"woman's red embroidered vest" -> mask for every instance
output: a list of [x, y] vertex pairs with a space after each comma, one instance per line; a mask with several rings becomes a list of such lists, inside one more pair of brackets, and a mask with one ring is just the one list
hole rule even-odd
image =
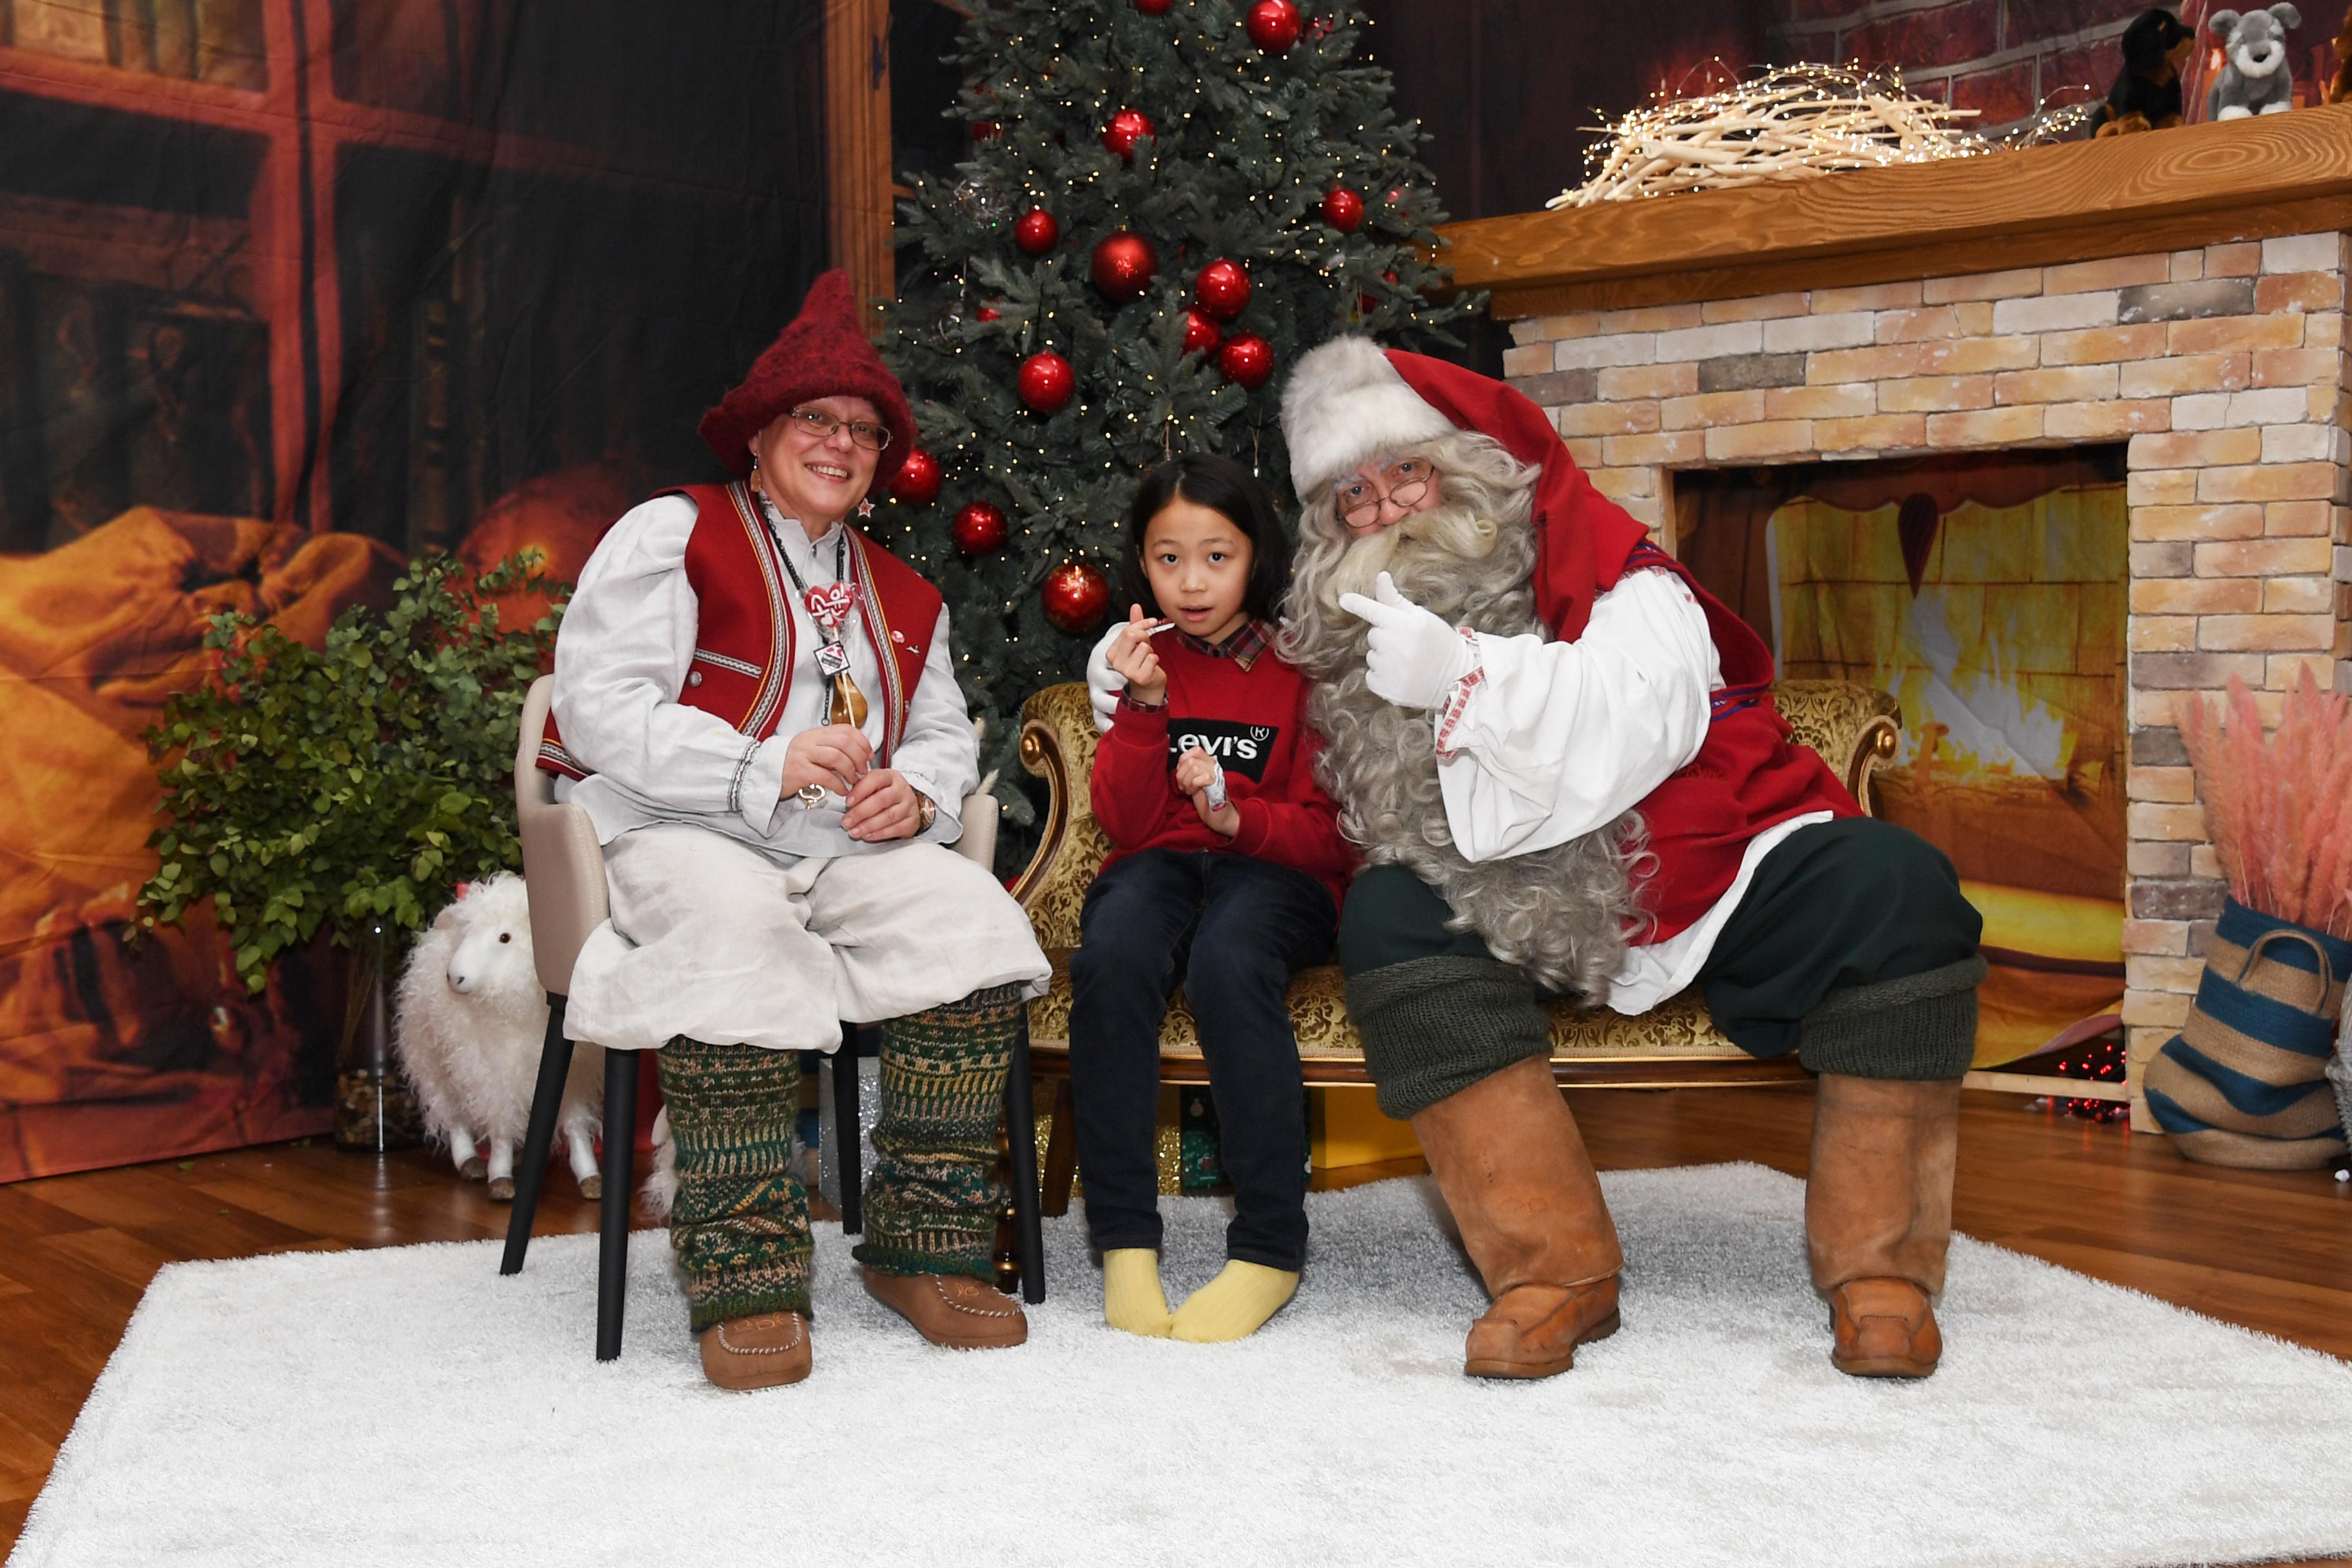
[[1862, 815], [1855, 799], [1816, 752], [1793, 742], [1792, 732], [1772, 702], [1774, 664], [1770, 652], [1750, 626], [1699, 584], [1686, 567], [1645, 540], [1634, 545], [1616, 572], [1603, 574], [1612, 584], [1627, 572], [1647, 569], [1669, 570], [1688, 586], [1705, 612], [1726, 685], [1711, 696], [1711, 725], [1698, 755], [1639, 803], [1655, 868], [1641, 885], [1641, 901], [1655, 923], [1635, 939], [1639, 945], [1665, 941], [1690, 928], [1731, 889], [1749, 842], [1766, 829], [1796, 816], [1827, 810], [1839, 817]]
[[[793, 677], [797, 633], [789, 601], [794, 593], [780, 551], [748, 486], [738, 484], [685, 486], [659, 493], [685, 495], [698, 510], [685, 558], [685, 570], [698, 602], [698, 626], [687, 684], [676, 700], [717, 715], [745, 734], [762, 741], [773, 734]], [[853, 577], [865, 587], [859, 597], [859, 620], [877, 655], [886, 689], [874, 703], [885, 719], [877, 765], [889, 766], [943, 602], [939, 590], [889, 552], [853, 530], [848, 532]], [[540, 750], [539, 767], [578, 780], [593, 772], [565, 751], [551, 715]]]

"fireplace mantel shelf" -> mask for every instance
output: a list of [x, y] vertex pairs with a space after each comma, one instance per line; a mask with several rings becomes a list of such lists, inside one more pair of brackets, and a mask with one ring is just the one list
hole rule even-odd
[[1964, 159], [1832, 174], [1811, 179], [1455, 223], [1440, 230], [1457, 287], [1490, 289], [1496, 319], [1737, 297], [2092, 259], [2296, 233], [2352, 228], [2352, 103]]

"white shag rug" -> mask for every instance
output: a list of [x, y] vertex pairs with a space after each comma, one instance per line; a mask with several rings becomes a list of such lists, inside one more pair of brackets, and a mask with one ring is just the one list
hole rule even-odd
[[[1750, 1164], [1605, 1175], [1628, 1255], [1622, 1332], [1580, 1352], [1574, 1372], [1538, 1384], [1478, 1384], [1459, 1375], [1463, 1331], [1484, 1301], [1425, 1183], [1396, 1181], [1312, 1198], [1312, 1263], [1299, 1299], [1251, 1342], [1204, 1348], [1108, 1331], [1077, 1216], [1047, 1224], [1051, 1297], [1019, 1351], [959, 1354], [929, 1348], [858, 1289], [837, 1226], [819, 1226], [815, 1374], [798, 1387], [740, 1396], [704, 1384], [660, 1232], [635, 1238], [627, 1342], [617, 1363], [593, 1361], [594, 1238], [541, 1238], [519, 1279], [498, 1278], [492, 1242], [178, 1265], [159, 1274], [82, 1413], [10, 1563], [54, 1568], [124, 1564], [776, 1563], [1274, 1564], [1927, 1565], [2177, 1564], [2352, 1550], [2352, 1367], [1984, 1244], [1955, 1242], [1940, 1373], [1921, 1384], [1848, 1380], [1828, 1365], [1826, 1319], [1804, 1276], [1799, 1182]], [[1171, 1296], [1203, 1281], [1222, 1261], [1223, 1204], [1167, 1199]]]

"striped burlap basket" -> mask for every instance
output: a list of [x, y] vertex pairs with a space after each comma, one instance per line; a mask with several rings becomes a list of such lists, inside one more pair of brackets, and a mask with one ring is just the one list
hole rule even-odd
[[2352, 966], [2352, 943], [2249, 909], [2230, 900], [2206, 955], [2206, 967], [2187, 1023], [2149, 1064], [2144, 1084], [2149, 1111], [2184, 1156], [2206, 1163], [2250, 1168], [2296, 1169], [2325, 1165], [2346, 1153], [2346, 1138], [2326, 1072], [2336, 1044], [2336, 1021]]

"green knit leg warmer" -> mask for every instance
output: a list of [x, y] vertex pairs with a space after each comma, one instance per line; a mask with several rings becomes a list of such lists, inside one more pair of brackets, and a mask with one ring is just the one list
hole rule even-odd
[[1941, 1080], [1963, 1077], [1971, 1064], [1978, 1019], [1977, 987], [1989, 972], [1985, 959], [1975, 955], [1924, 973], [1830, 992], [1801, 1022], [1799, 1057], [1805, 1067], [1815, 1072], [1887, 1079]]
[[1440, 955], [1371, 969], [1347, 978], [1348, 1008], [1362, 1038], [1366, 1066], [1376, 1085], [1379, 1106], [1386, 1115], [1402, 1121], [1528, 1057], [1549, 1056], [1549, 1028], [1531, 982], [1522, 971], [1490, 957]]
[[700, 1042], [679, 1037], [658, 1053], [659, 1076], [676, 1152], [677, 1194], [671, 1215], [670, 1242], [687, 1279], [693, 1333], [719, 1322], [771, 1312], [810, 1312], [811, 1238], [806, 1192], [791, 1167], [792, 1134], [799, 1106], [800, 1068], [797, 1053]]
[[883, 1024], [880, 1065], [883, 1111], [872, 1136], [876, 1166], [865, 1188], [865, 1238], [853, 1251], [858, 1262], [888, 1274], [956, 1274], [991, 1279], [996, 1225], [1009, 1194], [996, 1175], [998, 1131], [1005, 1084], [1025, 1004], [1020, 984], [1007, 984], [977, 991], [964, 999]]

